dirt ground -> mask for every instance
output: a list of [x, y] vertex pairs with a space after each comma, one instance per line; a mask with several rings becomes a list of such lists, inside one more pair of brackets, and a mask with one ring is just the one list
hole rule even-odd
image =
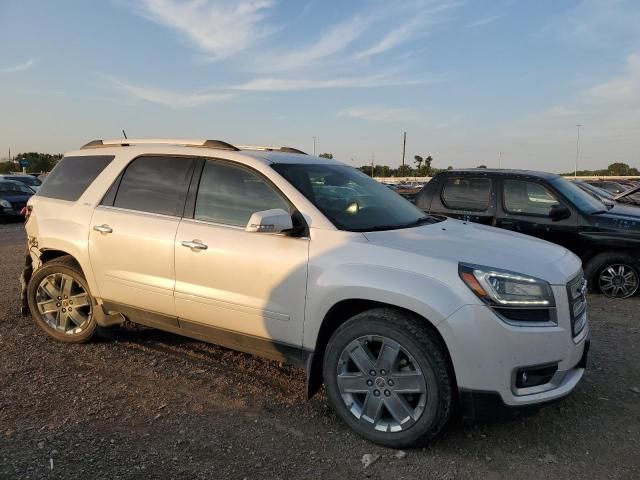
[[[114, 329], [110, 339], [84, 345], [65, 345], [46, 337], [29, 318], [19, 315], [19, 276], [24, 237], [20, 225], [0, 225], [0, 478], [122, 479], [139, 478], [219, 479], [375, 478], [396, 480], [414, 478], [460, 479], [589, 478], [640, 479], [640, 299], [614, 301], [598, 296], [589, 297], [592, 346], [588, 374], [570, 397], [526, 418], [470, 424], [454, 419], [437, 440], [424, 449], [406, 451], [406, 456], [366, 442], [349, 431], [329, 409], [324, 393], [307, 402], [303, 398], [304, 376], [302, 370], [154, 330], [130, 327]], [[366, 469], [362, 465], [363, 454], [380, 455], [379, 459]]]

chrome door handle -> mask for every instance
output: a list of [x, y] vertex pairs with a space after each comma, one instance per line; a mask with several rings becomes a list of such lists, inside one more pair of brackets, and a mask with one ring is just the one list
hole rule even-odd
[[193, 251], [205, 250], [209, 247], [201, 241], [196, 239], [197, 240], [187, 241], [183, 241], [181, 242], [182, 246], [189, 248]]
[[104, 224], [100, 225], [95, 225], [93, 228], [94, 230], [104, 234], [112, 233], [114, 231], [108, 225]]

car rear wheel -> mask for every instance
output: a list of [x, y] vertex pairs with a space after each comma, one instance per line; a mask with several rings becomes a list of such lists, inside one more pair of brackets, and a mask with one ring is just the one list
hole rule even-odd
[[66, 342], [79, 343], [88, 341], [96, 335], [98, 327], [93, 314], [94, 303], [84, 276], [72, 257], [64, 256], [47, 263], [34, 272], [28, 286], [28, 301], [31, 314], [38, 326], [55, 339]]
[[637, 293], [640, 287], [640, 277], [638, 263], [631, 257], [625, 254], [606, 253], [594, 257], [587, 265], [585, 272], [590, 280], [593, 289], [611, 298], [627, 298], [631, 297]]
[[439, 343], [421, 322], [426, 322], [394, 309], [381, 308], [367, 311], [355, 316], [338, 328], [329, 341], [324, 358], [324, 378], [330, 402], [340, 417], [359, 434], [370, 441], [393, 448], [403, 448], [425, 443], [436, 435], [445, 424], [450, 416], [453, 384], [445, 354]]

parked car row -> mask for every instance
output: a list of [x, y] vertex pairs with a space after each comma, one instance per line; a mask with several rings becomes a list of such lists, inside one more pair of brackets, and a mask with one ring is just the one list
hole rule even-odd
[[415, 204], [426, 212], [494, 226], [533, 236], [564, 246], [582, 259], [586, 277], [592, 290], [617, 298], [627, 298], [636, 294], [640, 286], [640, 209], [623, 203], [634, 189], [616, 195], [591, 182], [571, 182], [558, 175], [547, 173], [517, 170], [470, 169], [466, 170], [452, 170], [438, 174], [416, 195]]

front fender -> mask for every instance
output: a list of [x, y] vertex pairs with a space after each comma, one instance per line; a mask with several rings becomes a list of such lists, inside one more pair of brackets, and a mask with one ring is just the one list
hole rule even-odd
[[436, 326], [463, 305], [465, 301], [457, 291], [434, 277], [397, 268], [364, 264], [344, 263], [329, 269], [310, 268], [303, 343], [304, 348], [313, 350], [323, 321], [330, 309], [340, 301], [356, 299], [376, 301], [409, 310], [423, 317]]

